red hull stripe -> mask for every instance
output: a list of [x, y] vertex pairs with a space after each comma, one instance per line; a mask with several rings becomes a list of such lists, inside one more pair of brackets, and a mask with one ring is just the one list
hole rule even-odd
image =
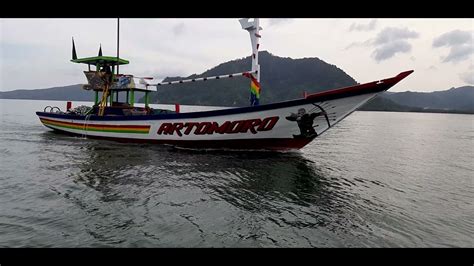
[[378, 81], [376, 81], [359, 85], [344, 88], [315, 93], [307, 95], [306, 98], [314, 98], [333, 95], [338, 95], [343, 94], [349, 92], [354, 92], [363, 91], [381, 86], [388, 85], [389, 87], [388, 88], [392, 86], [413, 72], [413, 70], [409, 71], [405, 71], [394, 77]]
[[[302, 148], [315, 138], [303, 139], [286, 138], [250, 139], [217, 140], [174, 140], [152, 139], [142, 139], [122, 138], [87, 135], [88, 138], [107, 140], [128, 143], [139, 143], [162, 144], [185, 148], [208, 149], [222, 149], [245, 150], [293, 150]], [[53, 128], [54, 129], [60, 132], [75, 136], [79, 136], [79, 134], [68, 132]]]
[[119, 133], [131, 133], [148, 134], [150, 129], [150, 125], [112, 125], [98, 124], [94, 124], [74, 123], [48, 119], [44, 118], [40, 118], [41, 122], [46, 125], [55, 126], [64, 128], [84, 130], [91, 131], [114, 132]]

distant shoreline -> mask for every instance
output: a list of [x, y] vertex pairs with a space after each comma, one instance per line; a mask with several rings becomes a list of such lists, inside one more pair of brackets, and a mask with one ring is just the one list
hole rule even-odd
[[415, 113], [430, 113], [449, 114], [459, 114], [474, 115], [474, 112], [468, 112], [460, 110], [454, 110], [450, 111], [444, 110], [429, 110], [425, 111], [421, 110], [408, 111], [392, 110], [358, 110], [356, 111], [369, 112], [396, 112]]
[[[429, 110], [431, 109], [423, 110], [359, 110], [359, 109], [355, 111], [372, 112], [393, 112], [416, 113], [424, 113], [457, 114], [462, 114], [473, 115], [474, 113], [474, 112], [471, 112], [459, 110]], [[16, 98], [0, 98], [0, 100], [27, 100], [32, 101], [30, 100], [39, 101], [52, 101], [65, 102], [70, 101], [74, 103], [75, 102], [88, 102], [92, 104], [92, 101], [72, 100], [42, 99], [38, 99]], [[182, 105], [189, 106], [193, 106], [212, 107], [233, 108], [237, 108], [239, 107], [218, 106], [204, 105], [200, 105], [184, 104]], [[151, 104], [162, 105], [174, 105], [174, 103], [153, 103]]]

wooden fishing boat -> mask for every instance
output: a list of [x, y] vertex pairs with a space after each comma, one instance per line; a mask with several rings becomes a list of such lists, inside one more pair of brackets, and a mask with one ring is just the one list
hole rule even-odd
[[[89, 82], [84, 88], [95, 92], [95, 103], [93, 107], [82, 110], [73, 109], [63, 112], [50, 108], [36, 113], [45, 126], [59, 132], [92, 138], [105, 139], [128, 142], [136, 142], [168, 144], [180, 147], [204, 149], [279, 150], [300, 149], [345, 118], [362, 105], [380, 93], [386, 91], [414, 71], [405, 71], [393, 77], [354, 86], [305, 95], [301, 99], [260, 105], [260, 67], [258, 63], [258, 54], [260, 31], [259, 20], [240, 19], [241, 27], [250, 33], [252, 45], [252, 69], [247, 72], [162, 83], [152, 83], [152, 78], [118, 74], [119, 65], [128, 64], [127, 60], [116, 57], [102, 56], [101, 49], [97, 57], [77, 59], [73, 41], [73, 62], [87, 64], [89, 67], [85, 74]], [[230, 78], [241, 76], [249, 78], [251, 86], [251, 105], [247, 107], [229, 108], [219, 110], [192, 112], [182, 112], [178, 109], [174, 110], [155, 109], [150, 108], [148, 98], [151, 88], [170, 84], [206, 81], [214, 79]], [[135, 107], [134, 95], [137, 90], [145, 93], [145, 107]], [[119, 102], [119, 93], [126, 93], [126, 102]], [[91, 66], [95, 66], [95, 70], [91, 70]]]

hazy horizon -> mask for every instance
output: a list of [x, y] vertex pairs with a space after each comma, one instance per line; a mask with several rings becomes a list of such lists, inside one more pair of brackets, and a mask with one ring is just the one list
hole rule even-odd
[[[81, 83], [71, 84], [57, 85], [49, 87], [39, 88], [21, 88], [10, 90], [5, 90], [1, 88], [0, 87], [0, 92], [7, 92], [23, 90], [35, 90], [48, 89], [60, 87], [65, 87], [69, 86], [82, 85], [87, 83], [86, 79], [85, 81]], [[449, 90], [453, 88], [468, 87], [474, 87], [474, 85], [467, 84], [461, 86], [445, 88], [443, 89], [439, 89], [431, 91], [423, 91], [413, 90], [409, 89], [400, 91], [400, 90], [397, 91], [392, 88], [387, 91], [396, 93], [401, 92], [413, 92], [428, 93], [440, 91], [444, 91]], [[376, 79], [372, 80], [375, 81]]]
[[[455, 87], [474, 85], [474, 37], [474, 19], [261, 19], [262, 35], [260, 50], [265, 50], [277, 56], [294, 58], [316, 57], [341, 69], [360, 83], [391, 77], [403, 71], [416, 70], [411, 76], [390, 90], [394, 92], [409, 91], [426, 92], [446, 90]], [[88, 67], [71, 63], [71, 37], [74, 37], [78, 57], [96, 56], [101, 43], [104, 55], [116, 55], [116, 19], [0, 19], [0, 91], [25, 90], [59, 87], [86, 83], [82, 71]], [[130, 60], [130, 65], [120, 67], [121, 71], [140, 76], [153, 76], [160, 80], [168, 76], [187, 76], [201, 73], [222, 63], [249, 56], [251, 51], [248, 33], [241, 29], [237, 19], [120, 19], [120, 57]]]

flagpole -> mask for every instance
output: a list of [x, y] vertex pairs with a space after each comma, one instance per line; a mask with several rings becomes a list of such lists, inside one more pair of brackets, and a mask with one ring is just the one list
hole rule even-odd
[[117, 76], [119, 73], [119, 64], [120, 66], [119, 59], [119, 18], [117, 18]]

